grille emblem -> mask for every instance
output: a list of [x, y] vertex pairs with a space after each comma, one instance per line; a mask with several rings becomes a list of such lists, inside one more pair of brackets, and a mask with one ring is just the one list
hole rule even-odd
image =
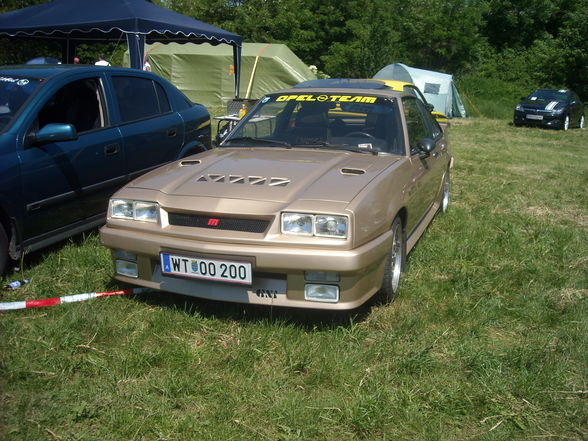
[[219, 226], [220, 220], [221, 219], [213, 218], [209, 218], [208, 221], [207, 225], [210, 226], [215, 227]]

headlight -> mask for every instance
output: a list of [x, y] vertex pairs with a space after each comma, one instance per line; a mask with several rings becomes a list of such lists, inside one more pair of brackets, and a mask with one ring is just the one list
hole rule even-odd
[[565, 109], [563, 108], [557, 108], [552, 111], [552, 113], [558, 115], [563, 113]]
[[310, 236], [313, 234], [313, 216], [308, 214], [290, 213], [282, 213], [282, 232], [286, 234], [292, 234]]
[[515, 108], [516, 111], [521, 111], [523, 110], [523, 106], [521, 104], [517, 104]]
[[348, 227], [348, 217], [335, 215], [316, 215], [300, 213], [282, 213], [281, 224], [281, 230], [283, 234], [288, 234], [308, 236], [330, 237], [346, 239]]
[[315, 218], [315, 235], [320, 236], [335, 237], [346, 238], [347, 234], [347, 218], [343, 216], [337, 216], [317, 215]]
[[139, 201], [119, 199], [110, 199], [110, 214], [112, 218], [120, 219], [137, 220], [139, 221], [156, 223], [158, 220], [159, 204], [152, 202]]

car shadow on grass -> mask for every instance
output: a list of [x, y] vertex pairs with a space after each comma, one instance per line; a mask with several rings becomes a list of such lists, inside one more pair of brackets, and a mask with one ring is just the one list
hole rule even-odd
[[[373, 299], [358, 308], [347, 311], [337, 311], [306, 309], [244, 304], [204, 299], [178, 294], [159, 291], [154, 291], [130, 296], [133, 300], [146, 303], [152, 306], [177, 310], [190, 315], [199, 315], [209, 319], [215, 319], [235, 321], [246, 323], [268, 322], [277, 324], [282, 323], [294, 324], [308, 330], [323, 330], [342, 326], [346, 327], [366, 319], [377, 300]], [[122, 289], [132, 287], [129, 285], [118, 284], [118, 288]]]

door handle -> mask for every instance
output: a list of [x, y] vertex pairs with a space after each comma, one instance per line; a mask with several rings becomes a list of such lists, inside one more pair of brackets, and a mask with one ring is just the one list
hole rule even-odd
[[167, 134], [168, 137], [175, 137], [177, 134], [177, 129], [175, 128], [170, 128], [172, 129], [168, 129]]
[[117, 143], [113, 143], [113, 144], [106, 145], [104, 148], [104, 152], [106, 156], [111, 156], [117, 154], [119, 151], [119, 146]]

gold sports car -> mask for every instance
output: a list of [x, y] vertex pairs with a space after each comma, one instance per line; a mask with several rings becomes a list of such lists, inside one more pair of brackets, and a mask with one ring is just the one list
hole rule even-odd
[[224, 301], [303, 308], [346, 310], [356, 308], [376, 294], [391, 301], [397, 293], [406, 257], [439, 210], [445, 211], [449, 205], [450, 175], [453, 160], [441, 128], [424, 104], [411, 93], [396, 91], [377, 81], [338, 79], [319, 82], [313, 87], [297, 87], [265, 95], [215, 149], [171, 163], [132, 181], [111, 198], [106, 225], [100, 230], [101, 242], [111, 249], [117, 280], [173, 293]]

